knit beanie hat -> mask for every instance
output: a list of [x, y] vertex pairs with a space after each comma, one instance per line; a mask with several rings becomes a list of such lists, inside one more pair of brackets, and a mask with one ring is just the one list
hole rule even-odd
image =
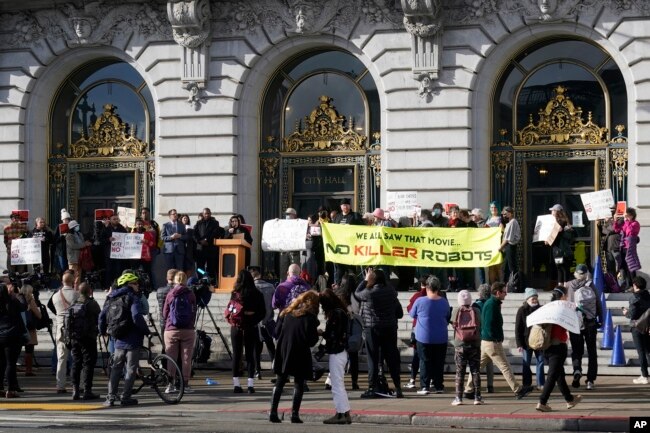
[[526, 288], [525, 291], [525, 300], [527, 300], [531, 297], [536, 296], [538, 296], [538, 293], [536, 289], [532, 288]]
[[460, 290], [462, 291], [458, 292], [457, 299], [459, 307], [460, 306], [465, 306], [470, 305], [472, 300], [470, 292], [467, 290]]
[[64, 208], [62, 209], [61, 210], [61, 220], [67, 219], [71, 219], [71, 217], [67, 210]]

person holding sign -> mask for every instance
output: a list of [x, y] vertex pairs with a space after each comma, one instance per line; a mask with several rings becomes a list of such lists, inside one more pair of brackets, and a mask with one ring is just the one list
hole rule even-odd
[[10, 216], [11, 221], [10, 224], [4, 227], [4, 242], [7, 249], [7, 269], [13, 272], [23, 272], [26, 270], [24, 266], [11, 266], [11, 243], [13, 239], [19, 239], [27, 236], [28, 232], [25, 223], [20, 221], [20, 213], [12, 212]]
[[557, 277], [558, 285], [564, 286], [567, 281], [570, 274], [570, 270], [574, 257], [573, 251], [571, 245], [573, 241], [575, 233], [567, 214], [560, 204], [555, 204], [553, 207], [549, 208], [557, 223], [561, 226], [561, 230], [550, 245], [552, 250], [552, 255], [557, 271]]
[[615, 222], [614, 229], [616, 233], [620, 233], [621, 237], [619, 263], [619, 269], [625, 279], [626, 287], [632, 287], [632, 281], [636, 276], [636, 271], [642, 268], [637, 253], [637, 245], [639, 241], [640, 224], [636, 219], [637, 214], [634, 208], [628, 207], [625, 212], [624, 218], [619, 212], [615, 216]]
[[114, 233], [127, 233], [125, 227], [120, 224], [120, 218], [116, 213], [110, 217], [109, 225], [103, 229], [100, 235], [100, 243], [104, 249], [104, 256], [106, 268], [104, 276], [104, 287], [109, 288], [115, 279], [116, 279], [121, 275], [123, 268], [123, 262], [119, 259], [115, 259], [111, 258], [111, 243], [115, 240]]
[[[342, 213], [338, 213], [333, 219], [332, 222], [336, 224], [364, 225], [359, 213], [352, 211], [350, 199], [346, 198], [341, 200], [340, 207]], [[334, 266], [334, 281], [336, 284], [340, 284], [343, 274], [350, 271], [355, 272], [355, 267], [350, 265], [335, 263]]]
[[66, 250], [68, 265], [69, 269], [73, 271], [74, 275], [74, 287], [77, 287], [81, 281], [81, 270], [79, 264], [79, 258], [81, 249], [92, 244], [84, 239], [84, 238], [80, 231], [80, 226], [78, 222], [74, 220], [68, 222], [69, 232], [65, 234], [66, 240]]
[[46, 224], [45, 218], [39, 217], [35, 221], [35, 228], [30, 232], [30, 237], [39, 239], [41, 242], [41, 263], [43, 272], [48, 273], [50, 272], [50, 249], [54, 242], [54, 234]]
[[[601, 250], [605, 251], [606, 261], [606, 272], [615, 277], [620, 254], [620, 234], [615, 232], [614, 227], [614, 220], [611, 216], [602, 220], [598, 220], [598, 227], [601, 234]], [[613, 213], [614, 207], [611, 208]]]

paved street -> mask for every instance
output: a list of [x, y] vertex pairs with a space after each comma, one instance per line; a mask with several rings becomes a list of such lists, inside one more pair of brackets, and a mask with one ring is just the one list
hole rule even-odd
[[[273, 427], [266, 419], [272, 384], [266, 379], [256, 382], [256, 394], [233, 394], [228, 372], [199, 370], [191, 383], [196, 392], [184, 396], [181, 405], [165, 405], [151, 389], [144, 389], [137, 396], [141, 404], [136, 407], [123, 408], [119, 407], [103, 408], [100, 402], [73, 402], [68, 395], [61, 396], [54, 393], [54, 379], [43, 367], [35, 378], [19, 378], [25, 391], [19, 400], [0, 400], [0, 431], [16, 431], [13, 429], [60, 428], [67, 430], [95, 430], [99, 426], [107, 431], [139, 429], [145, 426], [161, 431], [187, 431], [189, 425], [192, 431], [304, 431], [304, 429], [286, 422]], [[373, 424], [390, 424], [392, 431], [418, 431], [420, 426], [428, 427], [422, 431], [444, 430], [449, 428], [532, 431], [626, 431], [629, 416], [647, 416], [650, 412], [650, 386], [631, 385], [631, 377], [611, 376], [599, 378], [595, 391], [578, 390], [584, 397], [584, 401], [574, 409], [568, 411], [556, 390], [549, 403], [556, 411], [546, 414], [535, 412], [538, 391], [523, 400], [516, 400], [501, 377], [497, 375], [496, 394], [484, 394], [486, 404], [481, 406], [467, 405], [451, 407], [453, 376], [445, 375], [445, 381], [448, 392], [440, 395], [420, 396], [408, 391], [404, 399], [382, 399], [364, 400], [359, 398], [360, 391], [350, 392], [353, 419], [355, 431], [370, 431]], [[334, 431], [322, 424], [322, 420], [334, 413], [330, 392], [325, 390], [322, 381], [310, 385], [311, 391], [304, 396], [301, 416], [312, 431]], [[290, 410], [291, 395], [289, 389], [281, 401], [280, 410], [285, 413]], [[98, 369], [96, 391], [104, 394], [106, 380]], [[205, 385], [206, 377], [216, 380], [219, 385]]]

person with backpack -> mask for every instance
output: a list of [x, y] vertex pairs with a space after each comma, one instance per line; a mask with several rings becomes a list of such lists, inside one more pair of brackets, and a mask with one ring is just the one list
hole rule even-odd
[[633, 291], [629, 301], [629, 308], [624, 307], [622, 311], [626, 318], [630, 319], [632, 338], [637, 352], [640, 365], [641, 376], [632, 380], [633, 384], [646, 385], [650, 382], [650, 378], [648, 372], [648, 365], [650, 362], [650, 334], [644, 333], [636, 327], [637, 322], [650, 307], [650, 294], [647, 289], [647, 284], [645, 279], [641, 277], [634, 277], [632, 287]]
[[[484, 303], [481, 313], [481, 356], [480, 367], [484, 368], [489, 358], [502, 373], [506, 381], [515, 395], [515, 399], [521, 399], [528, 395], [533, 389], [533, 386], [522, 386], [515, 377], [503, 347], [504, 336], [503, 327], [503, 317], [501, 311], [501, 306], [507, 295], [508, 291], [506, 284], [502, 282], [494, 282], [491, 287], [491, 297]], [[473, 383], [469, 379], [465, 387], [465, 396], [472, 396]]]
[[57, 359], [56, 378], [56, 394], [67, 394], [66, 385], [67, 362], [69, 354], [69, 349], [65, 344], [63, 331], [66, 314], [71, 305], [75, 303], [79, 297], [79, 293], [73, 288], [76, 276], [71, 269], [63, 273], [62, 280], [63, 286], [53, 295], [51, 299], [56, 315], [56, 330], [55, 335]]
[[247, 384], [247, 390], [249, 394], [255, 393], [254, 382], [255, 372], [257, 364], [256, 360], [257, 354], [256, 347], [259, 337], [258, 323], [265, 317], [266, 310], [264, 296], [256, 287], [252, 276], [249, 271], [244, 269], [239, 272], [232, 292], [229, 306], [237, 305], [236, 309], [242, 313], [236, 318], [225, 315], [231, 326], [232, 360], [233, 393], [243, 393], [240, 380], [242, 354], [245, 354], [248, 375]]
[[281, 420], [278, 415], [278, 408], [283, 389], [290, 376], [294, 376], [294, 386], [291, 416], [291, 423], [303, 423], [299, 416], [301, 404], [307, 379], [312, 377], [313, 370], [311, 349], [319, 340], [318, 329], [319, 321], [317, 317], [319, 310], [319, 296], [317, 292], [310, 290], [297, 297], [288, 307], [281, 311], [276, 329], [278, 335], [276, 353], [273, 364], [273, 369], [276, 375], [276, 379], [272, 394], [271, 405], [269, 413], [269, 422], [280, 424]]
[[603, 315], [601, 302], [597, 290], [589, 276], [589, 270], [585, 264], [577, 264], [574, 274], [575, 279], [566, 284], [568, 299], [576, 303], [578, 311], [582, 313], [582, 328], [580, 334], [569, 333], [572, 351], [571, 356], [573, 368], [573, 380], [571, 385], [575, 388], [579, 388], [582, 375], [582, 360], [584, 353], [584, 348], [586, 343], [588, 358], [588, 364], [586, 384], [588, 390], [593, 390], [598, 371], [597, 338], [597, 330], [602, 322]]
[[[174, 277], [174, 286], [166, 296], [162, 314], [165, 325], [164, 330], [165, 353], [175, 361], [181, 353], [181, 369], [183, 377], [185, 394], [193, 392], [189, 385], [192, 363], [192, 357], [195, 340], [195, 326], [197, 307], [196, 295], [187, 285], [187, 275], [179, 270]], [[175, 392], [174, 386], [175, 370], [171, 370], [172, 382], [164, 392], [168, 393]]]
[[109, 334], [114, 341], [115, 350], [112, 356], [112, 366], [108, 386], [108, 393], [103, 406], [114, 406], [117, 395], [119, 382], [126, 363], [126, 373], [124, 377], [124, 383], [120, 404], [124, 406], [138, 405], [138, 400], [131, 396], [139, 361], [140, 349], [143, 345], [144, 336], [150, 332], [143, 316], [138, 276], [132, 273], [123, 273], [117, 280], [117, 288], [109, 293], [99, 317], [99, 330], [102, 335]]
[[430, 385], [432, 380], [434, 389], [437, 394], [444, 392], [444, 365], [448, 342], [448, 334], [447, 329], [450, 318], [450, 307], [446, 298], [439, 294], [441, 285], [437, 277], [431, 275], [426, 281], [426, 295], [417, 299], [409, 313], [412, 318], [417, 320], [415, 330], [416, 345], [420, 362], [420, 381], [421, 389], [416, 392], [420, 395], [426, 395], [430, 393]]
[[320, 303], [326, 320], [325, 330], [320, 334], [325, 340], [325, 350], [328, 355], [329, 371], [329, 377], [336, 414], [324, 420], [324, 424], [351, 424], [350, 406], [344, 382], [345, 366], [348, 360], [346, 349], [349, 335], [349, 325], [350, 319], [345, 305], [332, 289], [327, 289], [319, 294]]
[[[478, 299], [471, 306], [476, 307], [481, 311], [483, 306], [487, 300], [491, 297], [491, 291], [490, 284], [485, 283], [480, 285], [477, 290], [478, 294]], [[486, 388], [487, 393], [494, 393], [494, 370], [493, 363], [491, 359], [487, 359], [485, 362], [485, 366]]]
[[[567, 404], [567, 410], [575, 407], [582, 399], [581, 395], [572, 395], [565, 378], [564, 364], [567, 357], [567, 343], [568, 339], [567, 330], [559, 325], [552, 324], [550, 332], [550, 346], [543, 352], [548, 362], [548, 369], [546, 381], [535, 410], [542, 412], [549, 412], [553, 409], [547, 404], [551, 393], [556, 384], [560, 390]], [[552, 290], [551, 302], [561, 300], [567, 300], [567, 289], [562, 286], [558, 286]]]
[[453, 344], [455, 348], [455, 354], [454, 356], [456, 368], [455, 387], [456, 396], [452, 403], [453, 407], [463, 404], [463, 387], [466, 369], [468, 365], [471, 377], [474, 387], [474, 405], [480, 405], [484, 403], [481, 395], [480, 364], [480, 330], [481, 326], [480, 317], [481, 310], [477, 307], [472, 305], [472, 300], [470, 292], [466, 290], [461, 290], [457, 295], [458, 308], [452, 312], [452, 326], [454, 330], [454, 337]]
[[[72, 357], [72, 366], [71, 373], [73, 385], [72, 400], [92, 400], [99, 399], [99, 395], [92, 392], [94, 369], [97, 359], [97, 338], [98, 332], [97, 327], [98, 319], [101, 309], [98, 303], [94, 300], [91, 286], [84, 282], [79, 285], [79, 297], [76, 302], [71, 305], [67, 312], [65, 325], [66, 339], [69, 343]], [[79, 386], [83, 383], [83, 387]]]
[[516, 345], [523, 358], [522, 369], [522, 386], [528, 386], [532, 385], [532, 376], [530, 368], [533, 354], [535, 355], [536, 363], [536, 372], [537, 388], [542, 389], [545, 383], [544, 366], [544, 356], [542, 350], [534, 350], [528, 346], [528, 340], [531, 327], [526, 327], [526, 319], [528, 315], [540, 308], [537, 289], [532, 288], [525, 288], [525, 301], [519, 308], [516, 315], [515, 326], [515, 335]]
[[311, 289], [311, 287], [309, 283], [300, 277], [301, 269], [299, 265], [295, 264], [291, 264], [287, 271], [287, 279], [279, 284], [276, 288], [272, 300], [272, 307], [280, 312], [282, 311], [291, 304], [293, 300], [303, 293]]

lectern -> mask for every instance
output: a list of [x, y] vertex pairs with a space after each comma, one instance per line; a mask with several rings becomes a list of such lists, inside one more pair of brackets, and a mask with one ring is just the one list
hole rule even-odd
[[252, 246], [243, 239], [218, 239], [213, 242], [219, 247], [219, 266], [218, 287], [217, 292], [230, 292], [234, 287], [238, 272], [245, 268], [245, 263], [246, 249]]

